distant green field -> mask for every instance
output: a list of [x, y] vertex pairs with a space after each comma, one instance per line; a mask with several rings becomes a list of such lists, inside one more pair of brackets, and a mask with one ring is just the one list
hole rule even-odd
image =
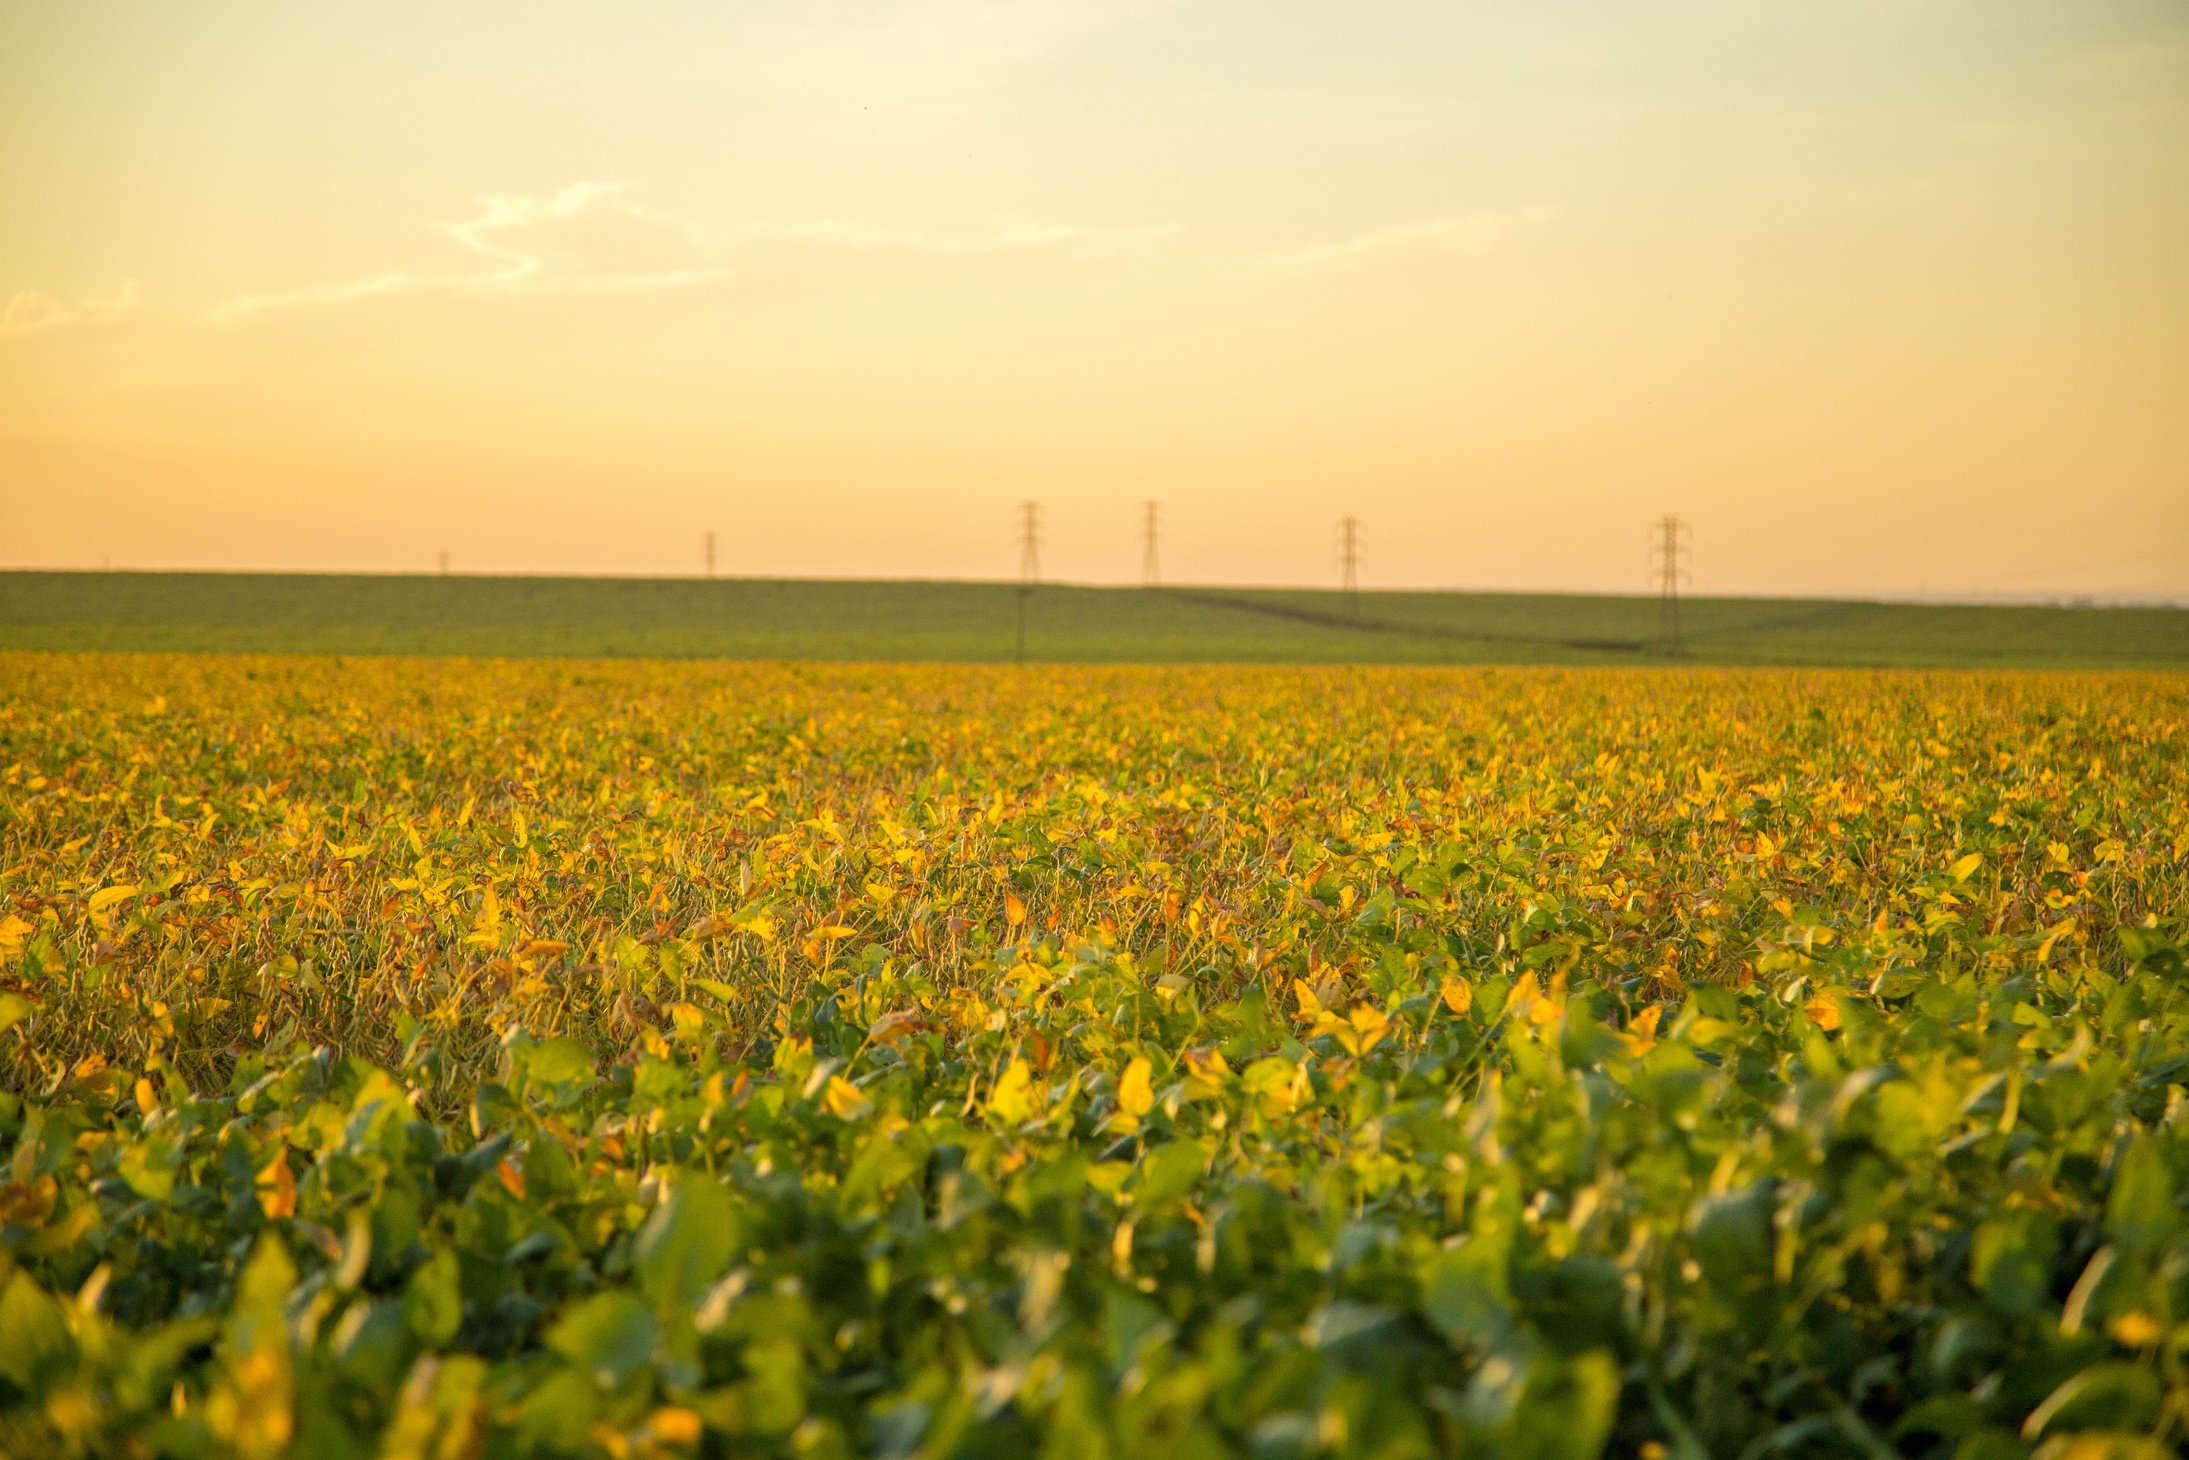
[[[0, 648], [46, 650], [237, 651], [511, 656], [619, 656], [772, 659], [998, 661], [1014, 656], [1018, 590], [1009, 584], [956, 582], [0, 572]], [[1303, 590], [1141, 589], [1041, 586], [1026, 602], [1026, 656], [1047, 662], [1638, 663], [1659, 661], [1656, 600], [1646, 597], [1399, 592], [1362, 594], [1357, 609], [1338, 593]], [[1685, 657], [1699, 663], [2012, 667], [2189, 668], [2189, 610], [1939, 605], [1827, 600], [1699, 598], [1684, 601]]]

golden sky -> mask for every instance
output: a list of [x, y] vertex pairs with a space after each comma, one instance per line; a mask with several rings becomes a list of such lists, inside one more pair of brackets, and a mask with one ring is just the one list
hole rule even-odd
[[1365, 585], [1628, 591], [1646, 586], [1645, 529], [1668, 509], [1692, 520], [1698, 592], [2189, 593], [2189, 7], [2168, 0], [806, 0], [313, 4], [27, 0], [0, 8], [0, 564], [429, 570], [442, 549], [468, 571], [691, 573], [711, 527], [727, 574], [1009, 576], [1013, 503], [1045, 503], [1049, 575], [1091, 582], [1136, 580], [1140, 500], [1162, 500], [1166, 573], [1206, 582], [1334, 582], [1336, 519], [1362, 518]]

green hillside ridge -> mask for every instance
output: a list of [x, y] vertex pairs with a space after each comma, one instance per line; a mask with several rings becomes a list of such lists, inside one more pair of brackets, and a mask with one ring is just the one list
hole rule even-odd
[[[150, 651], [999, 662], [1014, 657], [1017, 585], [987, 582], [20, 571], [0, 573], [0, 648], [59, 651]], [[1028, 658], [1045, 662], [1662, 663], [1656, 599], [1647, 596], [1369, 591], [1352, 600], [1336, 592], [1300, 589], [1130, 588], [1042, 585], [1026, 598]], [[1823, 599], [1691, 598], [1683, 601], [1684, 659], [1695, 663], [1968, 667], [2189, 668], [2189, 609], [1926, 604]]]

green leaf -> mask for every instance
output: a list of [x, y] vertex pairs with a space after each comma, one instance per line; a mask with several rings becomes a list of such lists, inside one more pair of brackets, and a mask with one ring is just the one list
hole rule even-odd
[[541, 1044], [522, 1040], [510, 1044], [510, 1054], [515, 1084], [561, 1097], [570, 1095], [593, 1082], [595, 1074], [591, 1053], [585, 1046], [570, 1038], [557, 1038]]
[[2140, 1429], [2156, 1422], [2162, 1397], [2160, 1380], [2153, 1371], [2130, 1363], [2111, 1362], [2083, 1370], [2055, 1389], [2028, 1417], [2022, 1431], [2024, 1439], [2037, 1439], [2049, 1431], [2101, 1428]]
[[1508, 1346], [1515, 1334], [1503, 1245], [1470, 1239], [1457, 1248], [1438, 1252], [1423, 1271], [1421, 1308], [1432, 1324], [1451, 1340], [1491, 1352]]
[[1569, 1360], [1539, 1358], [1530, 1366], [1526, 1383], [1504, 1436], [1503, 1455], [1508, 1460], [1596, 1460], [1604, 1448], [1614, 1421], [1620, 1381], [1617, 1365], [1608, 1353], [1596, 1349]]
[[429, 1349], [441, 1348], [454, 1338], [462, 1321], [462, 1300], [459, 1262], [454, 1252], [442, 1248], [413, 1272], [405, 1287], [402, 1303], [403, 1318], [412, 1332]]
[[657, 1336], [656, 1322], [638, 1296], [624, 1289], [595, 1294], [567, 1312], [547, 1334], [548, 1346], [605, 1387], [613, 1387], [649, 1361]]
[[637, 1234], [632, 1250], [640, 1287], [657, 1309], [688, 1307], [727, 1269], [740, 1243], [738, 1212], [726, 1191], [710, 1176], [701, 1172], [684, 1172], [677, 1175], [666, 1200], [657, 1205]]
[[516, 1433], [521, 1445], [520, 1453], [535, 1454], [571, 1453], [577, 1450], [599, 1410], [600, 1398], [584, 1376], [566, 1370], [550, 1374], [516, 1409]]
[[2052, 1226], [2031, 1213], [2023, 1212], [1983, 1224], [1978, 1230], [1972, 1250], [1972, 1277], [1994, 1308], [2006, 1315], [2017, 1318], [2033, 1313], [2047, 1297], [2053, 1244]]
[[1112, 1288], [1105, 1294], [1102, 1337], [1104, 1357], [1113, 1370], [1122, 1371], [1135, 1360], [1144, 1341], [1169, 1334], [1170, 1329], [1161, 1309], [1140, 1295]]
[[154, 1136], [134, 1142], [124, 1149], [117, 1163], [117, 1172], [135, 1193], [147, 1200], [163, 1204], [170, 1200], [174, 1185], [177, 1153], [172, 1143], [164, 1137]]
[[0, 1034], [4, 1032], [35, 1012], [35, 1006], [20, 994], [9, 992], [0, 995]]
[[289, 1335], [284, 1320], [284, 1304], [297, 1279], [295, 1266], [278, 1238], [270, 1230], [261, 1236], [238, 1281], [235, 1298], [226, 1323], [226, 1344], [231, 1355], [243, 1356], [283, 1351], [289, 1347]]
[[2173, 1197], [2171, 1174], [2158, 1136], [2144, 1135], [2132, 1141], [2120, 1159], [2107, 1204], [2107, 1225], [2121, 1245], [2148, 1249], [2158, 1246], [2177, 1230], [2181, 1221]]
[[220, 1322], [209, 1315], [175, 1321], [142, 1335], [127, 1350], [116, 1367], [115, 1394], [126, 1408], [144, 1408], [168, 1401], [174, 1372], [193, 1351], [212, 1340], [220, 1331]]
[[1199, 1181], [1207, 1162], [1207, 1153], [1197, 1141], [1179, 1140], [1162, 1145], [1149, 1152], [1142, 1163], [1133, 1191], [1136, 1209], [1158, 1209], [1187, 1195]]
[[1772, 1192], [1766, 1184], [1707, 1197], [1698, 1211], [1692, 1241], [1694, 1254], [1713, 1282], [1724, 1289], [1736, 1288], [1746, 1279], [1762, 1277], [1769, 1272], [1772, 1256]]
[[27, 1395], [38, 1396], [45, 1378], [66, 1363], [74, 1346], [59, 1306], [24, 1272], [17, 1270], [0, 1291], [0, 1373]]
[[400, 1378], [400, 1364], [418, 1348], [408, 1331], [401, 1303], [361, 1299], [352, 1305], [335, 1331], [332, 1349], [346, 1375], [357, 1383], [384, 1390]]
[[1594, 1016], [1584, 1001], [1577, 998], [1568, 1004], [1560, 1039], [1561, 1058], [1570, 1069], [1583, 1069], [1602, 1061], [1620, 1048], [1618, 1037]]

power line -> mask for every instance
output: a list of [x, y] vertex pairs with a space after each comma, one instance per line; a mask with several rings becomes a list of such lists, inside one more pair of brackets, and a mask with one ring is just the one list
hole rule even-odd
[[1357, 615], [1359, 610], [1358, 594], [1359, 518], [1348, 514], [1339, 523], [1341, 574], [1341, 590], [1351, 611]]
[[1039, 549], [1042, 538], [1040, 505], [1031, 499], [1020, 503], [1018, 511], [1020, 558], [1017, 600], [1015, 663], [1025, 664], [1027, 604], [1040, 579]]
[[1153, 589], [1160, 586], [1159, 546], [1160, 509], [1157, 501], [1151, 499], [1144, 503], [1143, 587]]
[[1654, 527], [1651, 554], [1659, 590], [1659, 613], [1658, 640], [1660, 649], [1669, 656], [1678, 657], [1682, 652], [1682, 640], [1679, 593], [1682, 580], [1690, 576], [1686, 567], [1692, 553], [1687, 541], [1691, 529], [1675, 515], [1667, 512]]

